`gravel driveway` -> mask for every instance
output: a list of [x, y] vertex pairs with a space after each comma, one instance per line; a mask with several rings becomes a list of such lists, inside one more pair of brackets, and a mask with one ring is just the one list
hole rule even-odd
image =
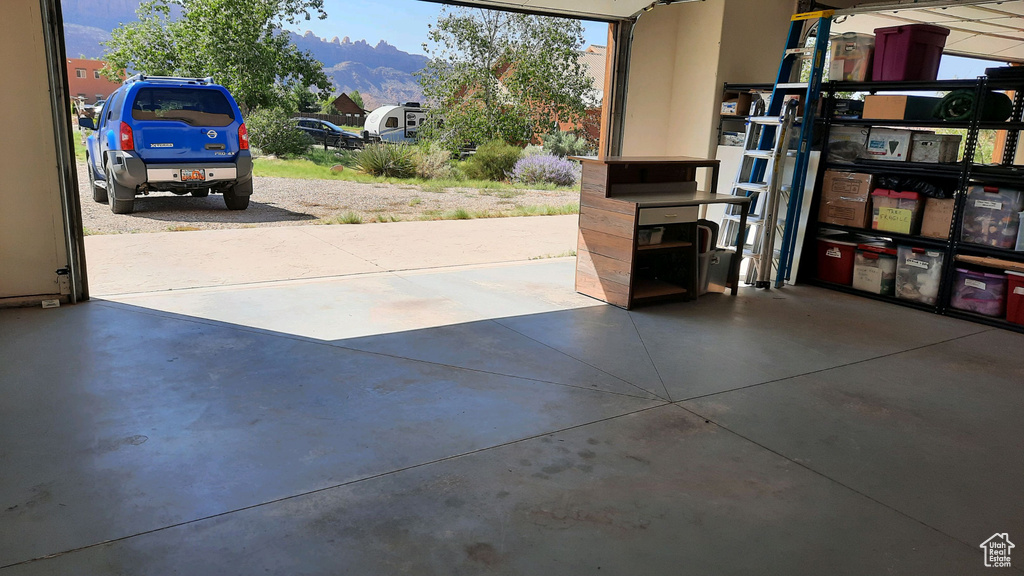
[[392, 221], [436, 218], [438, 214], [462, 208], [469, 212], [509, 212], [517, 206], [548, 205], [560, 206], [579, 201], [577, 191], [447, 189], [443, 192], [424, 191], [418, 186], [361, 183], [327, 180], [307, 180], [259, 177], [255, 178], [253, 195], [247, 211], [227, 211], [221, 194], [198, 198], [161, 193], [135, 198], [135, 213], [128, 215], [114, 215], [107, 205], [93, 202], [85, 163], [78, 163], [78, 170], [84, 226], [87, 234], [134, 233], [297, 225], [332, 222], [347, 211], [359, 214], [364, 222], [372, 222], [380, 218]]

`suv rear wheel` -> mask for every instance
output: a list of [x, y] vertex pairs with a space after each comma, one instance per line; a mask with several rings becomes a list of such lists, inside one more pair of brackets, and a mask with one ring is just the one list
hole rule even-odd
[[[108, 163], [106, 167], [107, 181], [107, 198], [113, 214], [129, 214], [133, 213], [134, 207], [134, 190], [130, 191], [132, 198], [128, 200], [121, 200], [117, 199], [117, 191], [128, 191], [128, 188], [120, 185], [115, 180]], [[122, 192], [122, 195], [128, 195], [128, 192]]]
[[100, 186], [96, 178], [90, 159], [86, 158], [89, 182], [92, 192], [94, 201], [100, 203], [106, 203], [108, 202], [106, 186]]
[[250, 197], [252, 190], [252, 181], [250, 180], [244, 184], [235, 184], [223, 192], [224, 199], [226, 207], [230, 210], [245, 210], [248, 206]]

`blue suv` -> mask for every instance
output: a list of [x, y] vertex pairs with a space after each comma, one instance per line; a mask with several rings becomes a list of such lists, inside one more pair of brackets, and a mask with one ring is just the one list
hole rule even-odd
[[134, 75], [110, 96], [95, 118], [79, 118], [79, 126], [93, 131], [86, 140], [88, 172], [94, 201], [108, 203], [115, 214], [133, 213], [135, 197], [155, 191], [167, 191], [180, 195], [204, 197], [213, 192], [222, 194], [228, 210], [243, 210], [247, 208], [252, 190], [252, 164], [247, 131], [241, 112], [230, 93], [211, 79], [160, 77]]

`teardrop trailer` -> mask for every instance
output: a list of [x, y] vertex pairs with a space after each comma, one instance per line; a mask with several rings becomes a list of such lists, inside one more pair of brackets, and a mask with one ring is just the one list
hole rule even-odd
[[418, 131], [426, 117], [426, 110], [417, 102], [408, 102], [403, 104], [382, 106], [372, 111], [367, 118], [364, 124], [364, 139], [371, 142], [402, 143], [411, 143], [416, 141], [418, 137]]

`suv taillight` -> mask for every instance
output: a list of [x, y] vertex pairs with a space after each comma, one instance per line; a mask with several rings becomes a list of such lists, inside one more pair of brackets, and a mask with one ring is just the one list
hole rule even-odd
[[132, 128], [126, 123], [121, 121], [120, 128], [120, 146], [121, 150], [134, 150], [134, 142]]
[[238, 131], [239, 147], [240, 150], [249, 150], [249, 139], [246, 126], [243, 122], [239, 127]]

